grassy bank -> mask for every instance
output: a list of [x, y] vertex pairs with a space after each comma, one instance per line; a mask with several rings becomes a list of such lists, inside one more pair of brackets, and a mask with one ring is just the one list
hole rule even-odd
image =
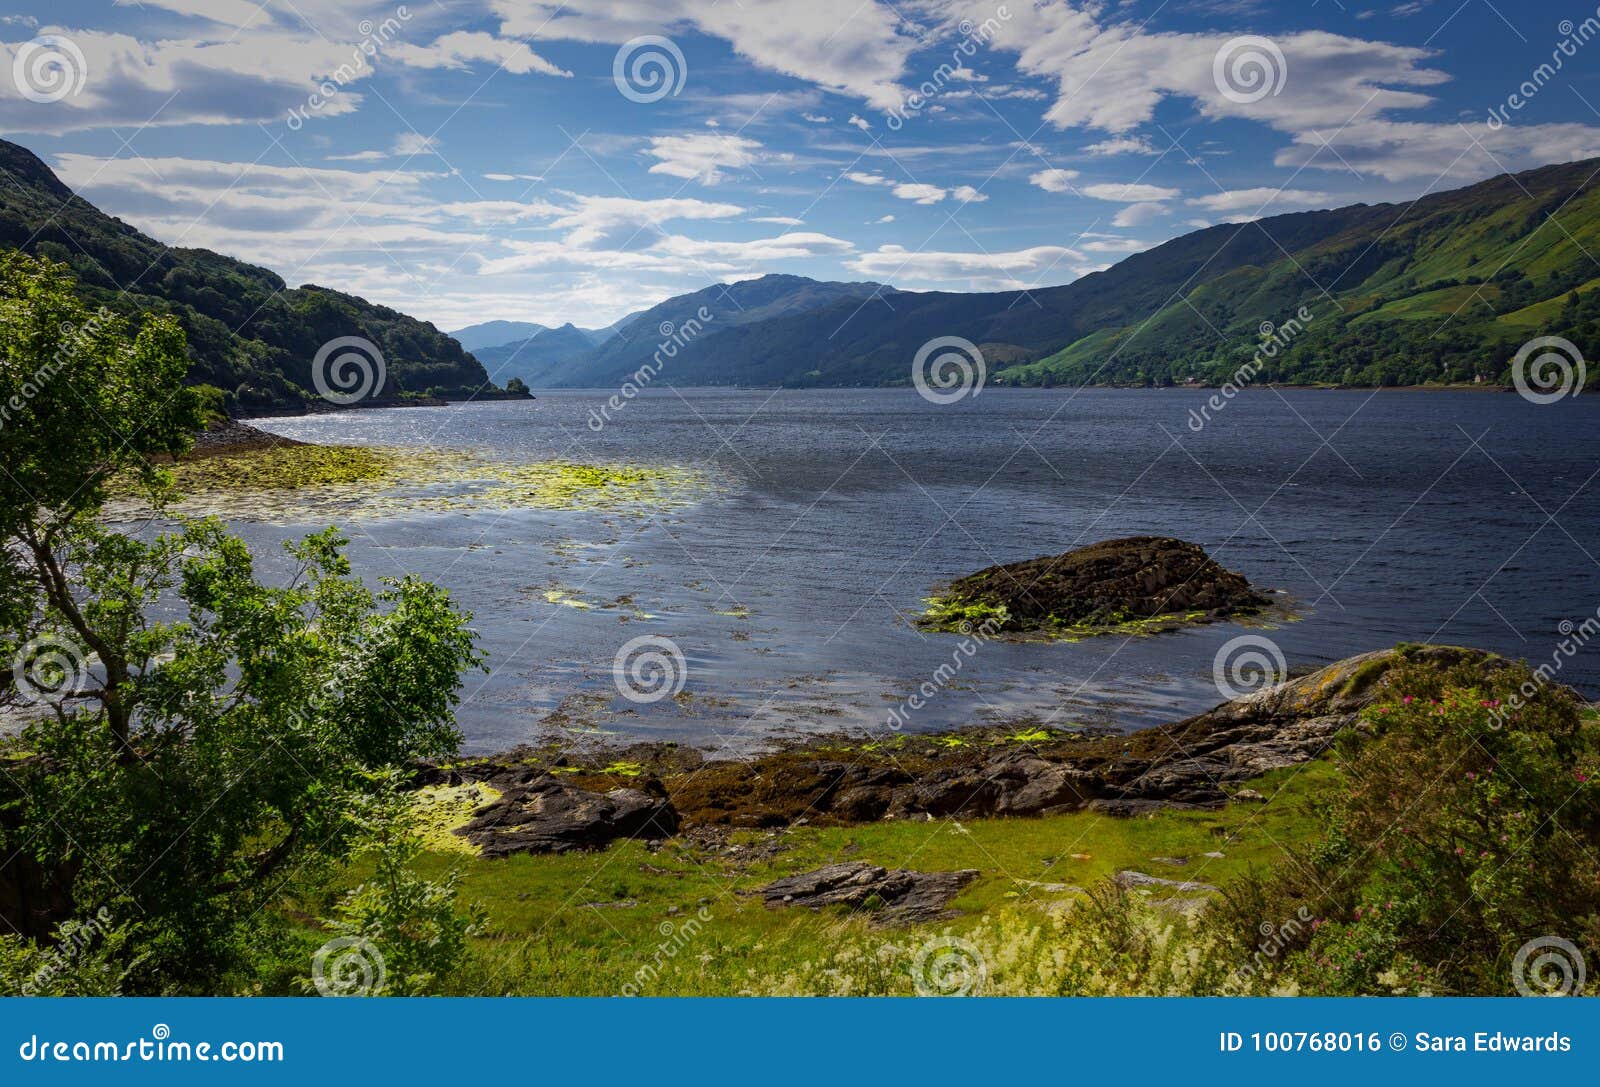
[[[1219, 885], [1286, 862], [1286, 850], [1307, 845], [1317, 834], [1316, 808], [1339, 784], [1339, 771], [1326, 761], [1252, 781], [1268, 803], [1236, 803], [1215, 811], [1166, 811], [1137, 819], [1084, 812], [1039, 818], [886, 822], [860, 826], [686, 834], [652, 849], [642, 842], [620, 842], [604, 852], [484, 860], [434, 842], [417, 864], [432, 879], [460, 870], [462, 898], [485, 907], [489, 923], [475, 941], [469, 965], [450, 985], [451, 992], [540, 995], [681, 994], [707, 995], [916, 991], [912, 966], [920, 949], [946, 933], [992, 947], [997, 960], [987, 966], [987, 991], [1046, 991], [1033, 963], [1022, 970], [1003, 963], [1002, 945], [1021, 939], [1044, 939], [1065, 912], [1089, 902], [1097, 885], [1127, 868], [1163, 878]], [[982, 874], [951, 903], [960, 915], [944, 921], [890, 928], [876, 926], [872, 911], [768, 909], [754, 891], [773, 880], [843, 860], [928, 871], [975, 869]], [[1130, 905], [1166, 926], [1186, 929], [1185, 912], [1199, 895], [1158, 888], [1130, 893]], [[299, 949], [286, 958], [297, 965], [326, 935], [311, 925], [295, 924], [285, 938]], [[319, 913], [335, 888], [302, 902], [301, 918]], [[365, 876], [359, 867], [339, 887]]]

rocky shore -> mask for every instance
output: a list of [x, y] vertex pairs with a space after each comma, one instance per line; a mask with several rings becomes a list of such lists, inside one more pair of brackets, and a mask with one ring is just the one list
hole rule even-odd
[[1507, 666], [1504, 660], [1480, 651], [1449, 646], [1412, 646], [1363, 654], [1231, 701], [1174, 724], [1132, 732], [1038, 729], [1019, 734], [982, 731], [869, 738], [841, 737], [784, 748], [747, 761], [707, 760], [696, 751], [671, 745], [644, 745], [580, 755], [551, 748], [524, 749], [493, 757], [418, 768], [418, 787], [487, 784], [496, 796], [454, 831], [487, 856], [600, 848], [621, 837], [660, 839], [702, 828], [769, 829], [802, 824], [845, 825], [891, 820], [1033, 816], [1088, 810], [1119, 816], [1141, 815], [1166, 808], [1203, 809], [1262, 799], [1240, 786], [1270, 771], [1307, 762], [1326, 752], [1336, 736], [1364, 731], [1362, 711], [1385, 694], [1388, 670], [1402, 658], [1445, 666], [1466, 661], [1488, 670]]

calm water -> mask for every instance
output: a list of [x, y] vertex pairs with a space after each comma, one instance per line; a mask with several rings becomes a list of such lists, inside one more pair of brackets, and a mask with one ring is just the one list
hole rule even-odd
[[[611, 392], [542, 392], [536, 402], [381, 410], [260, 421], [267, 429], [306, 441], [478, 448], [517, 458], [657, 462], [714, 467], [726, 485], [706, 500], [663, 516], [524, 511], [438, 514], [353, 524], [352, 558], [367, 577], [408, 572], [444, 583], [475, 616], [493, 672], [469, 677], [461, 718], [471, 750], [492, 750], [564, 729], [743, 749], [780, 733], [874, 726], [956, 652], [958, 636], [920, 633], [906, 622], [936, 583], [980, 568], [1130, 534], [1171, 534], [1198, 542], [1260, 586], [1287, 591], [1301, 618], [1267, 631], [1223, 624], [1152, 638], [984, 645], [911, 721], [914, 729], [1024, 720], [1092, 721], [1130, 727], [1175, 719], [1219, 702], [1212, 669], [1218, 649], [1241, 633], [1270, 636], [1295, 671], [1403, 640], [1451, 640], [1542, 661], [1555, 652], [1563, 621], [1578, 623], [1600, 608], [1600, 469], [1590, 445], [1600, 416], [1594, 397], [1535, 407], [1510, 394], [1248, 391], [1195, 433], [1188, 420], [1208, 394], [1190, 391], [990, 390], [950, 406], [929, 405], [911, 390], [748, 391], [656, 389], [627, 404], [598, 435], [585, 422]], [[672, 638], [688, 662], [683, 695], [641, 706], [618, 697], [611, 666], [620, 645], [643, 634]], [[1600, 689], [1600, 648], [1588, 647], [1561, 674], [1592, 696]], [[304, 530], [239, 525], [259, 545]]]

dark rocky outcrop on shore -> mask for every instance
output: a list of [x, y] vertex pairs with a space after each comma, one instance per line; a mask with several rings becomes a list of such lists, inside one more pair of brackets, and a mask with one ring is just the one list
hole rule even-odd
[[[460, 832], [490, 855], [602, 847], [620, 837], [655, 839], [672, 835], [680, 828], [779, 828], [802, 823], [849, 825], [888, 819], [970, 818], [1044, 815], [1085, 810], [1130, 817], [1162, 809], [1205, 809], [1261, 797], [1239, 786], [1272, 770], [1298, 765], [1322, 755], [1339, 734], [1365, 729], [1361, 711], [1386, 694], [1389, 669], [1403, 659], [1446, 666], [1466, 661], [1488, 671], [1511, 665], [1483, 651], [1445, 646], [1413, 646], [1364, 654], [1228, 702], [1172, 725], [1129, 733], [1043, 730], [1025, 741], [979, 733], [958, 734], [959, 744], [941, 743], [938, 737], [901, 736], [901, 743], [851, 745], [846, 738], [792, 747], [746, 761], [706, 760], [688, 748], [642, 745], [607, 752], [590, 767], [561, 755], [525, 751], [451, 767], [422, 769], [417, 784], [457, 784], [482, 780], [505, 792]], [[602, 768], [622, 756], [639, 766], [642, 782], [622, 787]]]
[[930, 627], [977, 626], [987, 621], [993, 629], [1004, 632], [1084, 633], [1122, 629], [1150, 621], [1167, 620], [1173, 624], [1209, 622], [1258, 612], [1273, 602], [1239, 574], [1221, 566], [1196, 544], [1169, 537], [1142, 536], [1100, 542], [1059, 555], [994, 566], [951, 582], [935, 599], [923, 622]]
[[679, 829], [679, 816], [656, 784], [652, 791], [621, 787], [602, 793], [574, 787], [547, 773], [521, 767], [478, 779], [502, 791], [500, 798], [478, 809], [469, 823], [458, 831], [489, 858], [519, 853], [560, 853], [603, 848], [618, 838], [654, 840], [673, 836]]
[[904, 869], [887, 869], [861, 861], [834, 864], [806, 873], [785, 877], [762, 888], [759, 892], [768, 908], [840, 906], [871, 910], [878, 923], [905, 923], [936, 920], [955, 915], [947, 906], [961, 889], [979, 877], [979, 870], [927, 873]]

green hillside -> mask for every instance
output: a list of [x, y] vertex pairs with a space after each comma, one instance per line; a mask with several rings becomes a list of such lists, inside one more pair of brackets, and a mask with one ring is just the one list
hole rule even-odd
[[[1281, 329], [1303, 306], [1312, 318], [1255, 376], [1258, 381], [1376, 385], [1509, 381], [1510, 361], [1520, 346], [1534, 336], [1561, 336], [1582, 347], [1600, 343], [1600, 228], [1600, 191], [1591, 182], [1597, 163], [1590, 161], [1543, 168], [1428, 197], [1409, 205], [1384, 205], [1345, 230], [1256, 267], [1237, 269], [1193, 285], [1148, 316], [1082, 337], [1038, 361], [1005, 369], [996, 378], [1009, 384], [1154, 383], [1192, 379], [1223, 383], [1255, 355], [1265, 323]], [[1273, 234], [1276, 219], [1229, 228]], [[1590, 383], [1600, 379], [1600, 368], [1591, 368]]]
[[465, 395], [489, 384], [484, 368], [454, 340], [431, 325], [351, 295], [315, 286], [290, 288], [271, 271], [205, 250], [167, 247], [78, 198], [31, 151], [0, 139], [0, 250], [18, 249], [70, 265], [88, 302], [125, 313], [154, 312], [176, 314], [187, 334], [192, 362], [190, 380], [217, 385], [232, 395], [233, 406], [247, 410], [294, 407], [316, 396], [311, 376], [311, 363], [320, 346], [340, 336], [361, 336], [374, 342], [384, 354], [388, 381], [378, 400], [421, 394]]

